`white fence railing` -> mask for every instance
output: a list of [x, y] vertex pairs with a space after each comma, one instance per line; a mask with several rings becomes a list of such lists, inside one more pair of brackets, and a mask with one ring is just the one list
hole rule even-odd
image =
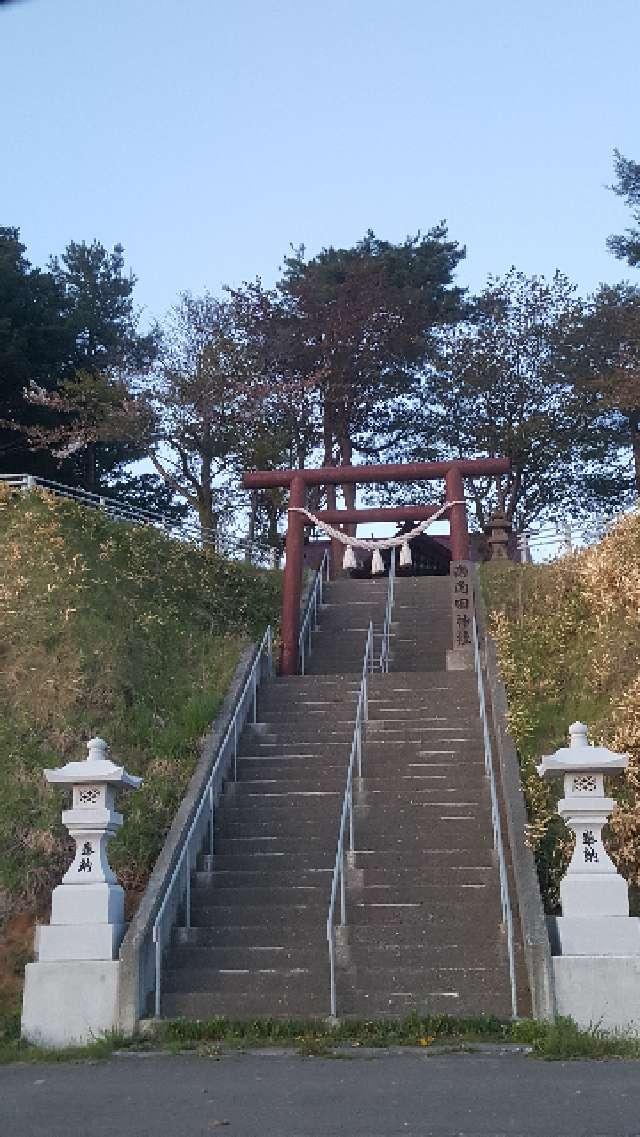
[[632, 509], [611, 516], [595, 515], [589, 519], [580, 521], [568, 518], [564, 521], [541, 525], [537, 528], [531, 527], [517, 535], [516, 543], [519, 561], [526, 563], [540, 559], [551, 559], [566, 555], [589, 546], [601, 540], [624, 516], [638, 514], [638, 505]]
[[368, 717], [368, 688], [369, 676], [373, 669], [374, 656], [373, 645], [373, 627], [370, 621], [368, 629], [363, 659], [362, 676], [357, 705], [353, 736], [348, 765], [346, 786], [343, 800], [333, 872], [327, 921], [327, 937], [329, 953], [330, 993], [330, 1013], [334, 1018], [337, 1013], [335, 921], [335, 911], [339, 888], [340, 894], [340, 926], [346, 925], [346, 839], [348, 826], [349, 843], [348, 848], [352, 853], [355, 849], [353, 805], [353, 778], [356, 767], [358, 777], [362, 776], [363, 729]]
[[55, 496], [71, 500], [86, 507], [102, 511], [112, 520], [157, 527], [176, 539], [214, 548], [221, 555], [234, 558], [245, 557], [249, 554], [251, 558], [275, 568], [278, 557], [278, 551], [260, 542], [238, 539], [219, 530], [203, 529], [194, 518], [176, 519], [160, 512], [144, 509], [134, 506], [122, 499], [111, 496], [91, 493], [80, 487], [69, 486], [52, 480], [25, 474], [0, 474], [0, 484], [22, 492], [40, 489]]
[[474, 610], [472, 621], [472, 632], [474, 659], [483, 736], [485, 773], [489, 781], [492, 825], [494, 845], [498, 862], [502, 920], [507, 939], [507, 950], [513, 1018], [517, 1017], [517, 994], [513, 915], [510, 894], [507, 864], [503, 839], [496, 777], [490, 728], [488, 719], [482, 663], [477, 622]]
[[212, 856], [214, 848], [215, 814], [226, 780], [236, 780], [238, 741], [246, 720], [257, 721], [257, 693], [262, 679], [273, 675], [273, 648], [272, 629], [268, 626], [248, 676], [236, 703], [231, 719], [218, 749], [209, 777], [196, 806], [190, 826], [180, 847], [172, 874], [163, 893], [153, 925], [152, 935], [155, 957], [155, 1015], [159, 1017], [161, 1010], [163, 953], [169, 941], [172, 929], [181, 915], [181, 927], [191, 928], [191, 879], [199, 856], [205, 847]]

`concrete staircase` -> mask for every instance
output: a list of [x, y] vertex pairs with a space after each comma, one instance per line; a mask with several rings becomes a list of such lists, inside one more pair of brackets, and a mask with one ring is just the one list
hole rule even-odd
[[240, 741], [237, 783], [228, 785], [216, 820], [214, 858], [204, 857], [192, 887], [192, 928], [176, 928], [163, 980], [162, 1015], [191, 1017], [326, 1016], [329, 1005], [329, 978], [326, 922], [339, 821], [353, 731], [366, 631], [371, 618], [382, 631], [387, 591], [386, 580], [367, 582], [338, 581], [330, 586], [306, 676], [272, 680], [260, 687], [259, 722], [246, 728]]
[[[489, 804], [474, 674], [445, 671], [445, 655], [450, 643], [449, 578], [398, 578], [392, 630], [390, 674], [372, 676], [362, 774], [356, 789], [356, 849], [348, 875], [348, 926], [338, 931], [338, 1014], [370, 1018], [408, 1013], [511, 1014], [504, 934], [500, 926], [498, 872], [493, 851]], [[329, 977], [325, 923], [366, 632], [370, 618], [378, 635], [382, 630], [388, 582], [341, 580], [330, 585], [305, 677], [272, 680], [261, 688], [258, 724], [245, 729], [241, 740], [237, 782], [226, 789], [217, 820], [214, 857], [204, 857], [192, 886], [192, 928], [176, 928], [163, 984], [163, 1015], [192, 1017], [325, 1016], [329, 1009]]]

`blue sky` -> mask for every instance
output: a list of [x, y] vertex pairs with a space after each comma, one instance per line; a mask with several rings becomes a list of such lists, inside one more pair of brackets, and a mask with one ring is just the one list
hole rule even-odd
[[627, 211], [606, 186], [612, 180], [612, 148], [640, 160], [637, 70], [640, 6], [635, 0], [448, 0], [320, 0], [233, 0], [28, 0], [0, 9], [0, 89], [3, 113], [0, 223], [20, 226], [32, 260], [39, 264], [73, 238], [121, 242], [139, 279], [137, 295], [149, 316], [160, 317], [182, 289], [214, 289], [258, 275], [271, 282], [291, 241], [315, 252], [324, 244], [351, 244], [369, 227], [392, 241], [446, 217], [453, 237], [468, 246], [458, 279], [473, 289], [514, 264], [528, 272], [565, 271], [584, 291], [632, 272], [606, 252], [605, 238], [627, 224]]

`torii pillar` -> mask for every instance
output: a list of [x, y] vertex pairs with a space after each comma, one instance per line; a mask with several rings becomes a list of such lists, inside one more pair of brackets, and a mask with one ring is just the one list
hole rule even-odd
[[286, 546], [286, 565], [284, 570], [281, 630], [281, 674], [286, 676], [297, 675], [298, 661], [299, 608], [301, 596], [305, 515], [295, 511], [306, 504], [306, 490], [309, 485], [323, 485], [327, 486], [394, 481], [413, 482], [445, 479], [446, 501], [452, 503], [449, 510], [453, 589], [453, 622], [454, 626], [452, 659], [447, 666], [467, 666], [471, 636], [469, 541], [466, 507], [464, 503], [464, 477], [493, 476], [507, 473], [511, 467], [508, 459], [494, 458], [490, 459], [463, 459], [441, 462], [328, 467], [247, 472], [243, 477], [244, 489], [290, 488], [290, 498]]

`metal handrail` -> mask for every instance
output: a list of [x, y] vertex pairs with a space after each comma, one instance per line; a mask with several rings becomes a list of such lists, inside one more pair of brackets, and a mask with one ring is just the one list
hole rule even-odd
[[491, 804], [491, 815], [494, 844], [498, 859], [501, 906], [503, 923], [506, 931], [512, 1011], [513, 1016], [517, 1017], [517, 997], [513, 918], [506, 861], [501, 822], [492, 745], [488, 719], [482, 663], [477, 622], [474, 611], [472, 618], [472, 639], [481, 719], [483, 732], [485, 772], [489, 779]]
[[343, 800], [335, 859], [332, 877], [327, 923], [327, 937], [329, 953], [330, 988], [330, 1015], [335, 1018], [337, 1011], [337, 1001], [335, 967], [335, 909], [338, 892], [340, 887], [340, 925], [344, 927], [346, 920], [345, 842], [347, 822], [349, 826], [349, 851], [354, 852], [353, 785], [354, 768], [357, 764], [357, 776], [362, 777], [362, 743], [363, 725], [368, 721], [368, 678], [373, 669], [373, 626], [370, 620], [368, 629], [363, 659], [362, 676], [358, 699], [344, 795]]
[[328, 550], [325, 550], [308, 598], [300, 629], [298, 644], [300, 671], [301, 676], [305, 674], [305, 661], [311, 650], [311, 643], [312, 631], [317, 630], [318, 624], [318, 612], [323, 602], [324, 588], [329, 578], [329, 557]]
[[240, 732], [250, 714], [253, 722], [257, 722], [257, 691], [263, 675], [273, 676], [273, 634], [269, 625], [260, 644], [250, 672], [238, 698], [229, 724], [219, 746], [211, 772], [197, 804], [191, 824], [183, 840], [175, 866], [166, 888], [153, 924], [152, 939], [155, 949], [155, 1015], [159, 1018], [161, 1006], [161, 986], [162, 956], [167, 937], [173, 926], [178, 909], [183, 905], [185, 928], [191, 927], [191, 875], [203, 846], [208, 844], [209, 852], [213, 854], [215, 813], [225, 781], [232, 769], [234, 782], [237, 774], [237, 749]]
[[89, 492], [78, 486], [71, 486], [38, 476], [22, 474], [0, 474], [0, 483], [10, 488], [24, 492], [39, 488], [55, 496], [74, 501], [83, 506], [104, 512], [112, 520], [154, 526], [179, 539], [191, 540], [205, 546], [212, 546], [221, 554], [239, 553], [244, 554], [248, 548], [265, 554], [273, 552], [272, 547], [256, 541], [232, 540], [216, 530], [203, 528], [195, 520], [187, 518], [177, 520], [163, 513], [140, 508], [118, 498]]
[[380, 671], [387, 674], [389, 669], [390, 647], [390, 631], [392, 615], [395, 598], [396, 554], [395, 548], [392, 547], [389, 573], [388, 578], [388, 587], [385, 613], [379, 662]]

